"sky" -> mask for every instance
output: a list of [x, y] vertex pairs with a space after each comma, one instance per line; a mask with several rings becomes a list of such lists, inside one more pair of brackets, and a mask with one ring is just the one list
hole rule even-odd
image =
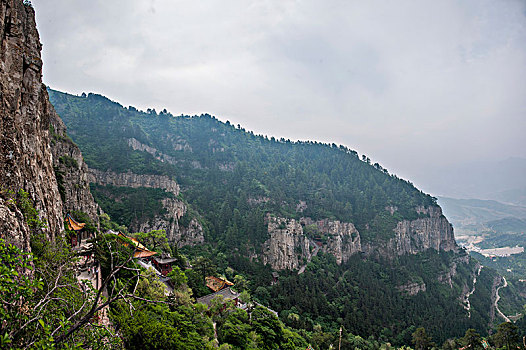
[[141, 109], [154, 108], [159, 111], [165, 108], [175, 115], [208, 113], [260, 134], [295, 140], [315, 140], [346, 145], [425, 190], [432, 188], [432, 178], [454, 166], [476, 162], [526, 157], [526, 0], [345, 1], [261, 0], [257, 1], [93, 0], [33, 0], [43, 49], [44, 83], [55, 89], [75, 94], [93, 92], [102, 94], [126, 106], [131, 105]]

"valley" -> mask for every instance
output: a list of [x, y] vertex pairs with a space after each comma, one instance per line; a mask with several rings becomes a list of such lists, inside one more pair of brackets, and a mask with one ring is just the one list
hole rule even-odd
[[222, 350], [331, 349], [383, 349], [480, 348], [483, 338], [493, 346], [502, 348], [502, 330], [508, 327], [515, 338], [526, 333], [526, 318], [523, 309], [526, 299], [525, 209], [521, 197], [499, 192], [509, 203], [491, 200], [436, 198], [346, 145], [327, 142], [294, 140], [256, 133], [211, 114], [174, 115], [165, 109], [127, 107], [99, 93], [75, 94], [59, 91], [43, 85], [42, 47], [31, 0], [0, 0], [0, 303], [0, 348], [65, 348]]

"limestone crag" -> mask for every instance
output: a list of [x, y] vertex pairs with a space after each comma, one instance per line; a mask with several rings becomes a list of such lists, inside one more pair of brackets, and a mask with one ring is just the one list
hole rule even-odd
[[[361, 241], [360, 233], [352, 223], [336, 221], [326, 219], [315, 221], [307, 217], [303, 217], [299, 220], [280, 218], [268, 214], [267, 218], [269, 238], [264, 244], [263, 251], [263, 262], [278, 270], [283, 269], [297, 269], [301, 261], [310, 261], [313, 249], [316, 245], [321, 247], [321, 251], [331, 254], [335, 257], [338, 264], [345, 263], [354, 254], [362, 252], [367, 255], [391, 259], [397, 256], [408, 254], [416, 254], [432, 248], [438, 251], [458, 251], [459, 249], [454, 239], [452, 226], [442, 214], [440, 207], [435, 206], [426, 208], [420, 207], [414, 209], [421, 216], [417, 219], [400, 221], [394, 230], [394, 237], [386, 241], [381, 239], [365, 243]], [[450, 275], [439, 277], [446, 283], [452, 284], [450, 281], [457, 271], [453, 267]], [[387, 211], [393, 214], [398, 208], [386, 207]], [[468, 263], [462, 260], [456, 263]]]
[[180, 222], [181, 218], [187, 213], [187, 207], [183, 202], [175, 198], [166, 198], [162, 200], [163, 207], [167, 210], [167, 214], [163, 216], [157, 216], [147, 222], [134, 222], [130, 227], [131, 231], [142, 232], [147, 232], [153, 230], [165, 230], [169, 241], [174, 243], [179, 247], [204, 243], [204, 238], [202, 225], [193, 217], [186, 228]]
[[337, 221], [333, 221], [326, 219], [314, 222], [309, 218], [303, 218], [300, 220], [303, 225], [316, 225], [318, 234], [321, 236], [326, 237], [326, 241], [322, 246], [322, 251], [334, 255], [338, 264], [345, 262], [354, 254], [362, 251], [360, 236], [359, 232], [352, 223], [348, 223]]
[[[35, 206], [40, 212], [41, 217], [46, 220], [47, 226], [44, 230], [51, 240], [63, 230], [62, 205], [53, 168], [49, 128], [52, 110], [45, 87], [42, 83], [41, 45], [36, 27], [34, 9], [29, 5], [25, 5], [19, 0], [0, 0], [0, 131], [0, 182], [4, 193], [8, 190], [15, 191], [22, 189], [28, 192]], [[19, 212], [6, 203], [8, 197], [2, 194], [3, 200], [0, 204], [0, 226], [4, 227], [11, 226], [9, 230], [0, 232], [0, 236], [22, 248], [28, 249], [29, 244], [26, 224], [22, 220]]]
[[165, 154], [157, 150], [157, 149], [144, 144], [134, 138], [130, 138], [129, 140], [128, 138], [128, 145], [134, 150], [136, 150], [146, 152], [154, 156], [154, 157], [162, 162], [166, 162], [170, 164], [176, 164], [177, 162], [176, 158]]
[[[467, 254], [461, 254], [451, 261], [451, 263], [447, 271], [441, 274], [437, 277], [438, 281], [444, 284], [448, 284], [451, 288], [453, 285], [453, 280], [452, 282], [453, 277], [455, 277], [457, 273], [457, 266], [460, 264], [469, 264], [469, 255]], [[475, 270], [479, 267], [477, 266]]]
[[311, 251], [309, 239], [303, 233], [302, 225], [297, 221], [293, 219], [288, 219], [276, 217], [269, 214], [266, 217], [270, 238], [264, 243], [262, 261], [265, 264], [269, 264], [273, 269], [280, 270], [286, 269], [293, 270], [298, 269], [304, 260], [310, 260]]
[[[298, 268], [306, 262], [310, 261], [315, 251], [317, 252], [317, 247], [321, 247], [321, 251], [334, 255], [338, 264], [345, 262], [354, 254], [361, 251], [360, 237], [359, 233], [352, 223], [343, 223], [339, 221], [332, 221], [327, 219], [315, 221], [307, 217], [302, 217], [299, 221], [292, 219], [277, 217], [268, 214], [266, 218], [270, 238], [264, 243], [263, 250], [263, 263], [268, 264], [277, 270], [288, 269], [294, 270]], [[315, 226], [317, 237], [310, 237], [305, 233], [304, 226]], [[325, 237], [322, 242], [319, 237]]]
[[119, 187], [128, 187], [137, 188], [142, 187], [163, 189], [174, 194], [175, 196], [179, 195], [180, 189], [179, 185], [173, 180], [170, 177], [161, 175], [152, 175], [144, 174], [146, 175], [135, 174], [131, 172], [123, 173], [118, 173], [111, 171], [103, 171], [96, 169], [89, 169], [89, 182], [104, 185], [111, 185]]
[[398, 290], [408, 295], [413, 296], [419, 293], [420, 292], [425, 292], [426, 290], [426, 284], [423, 282], [417, 283], [419, 282], [409, 282], [405, 284], [397, 287]]
[[86, 213], [97, 226], [100, 209], [94, 200], [89, 187], [88, 168], [83, 158], [80, 150], [67, 135], [66, 130], [66, 126], [51, 106], [51, 148], [53, 156], [53, 164], [58, 183], [59, 189], [63, 202], [63, 214], [73, 211], [81, 211]]
[[364, 247], [364, 252], [369, 255], [378, 256], [382, 256], [388, 258], [392, 258], [398, 255], [412, 254], [416, 254], [432, 248], [438, 251], [457, 251], [458, 247], [454, 239], [453, 227], [443, 215], [440, 207], [436, 206], [430, 207], [420, 207], [414, 208], [421, 217], [415, 220], [404, 220], [399, 222], [394, 230], [395, 236], [386, 242], [382, 241], [369, 243]]

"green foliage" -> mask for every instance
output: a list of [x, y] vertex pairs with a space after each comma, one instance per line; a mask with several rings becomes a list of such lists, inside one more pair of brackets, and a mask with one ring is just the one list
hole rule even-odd
[[482, 344], [480, 335], [477, 333], [475, 329], [470, 328], [466, 331], [464, 336], [462, 339], [462, 341], [465, 347], [474, 350], [478, 349], [482, 349]]
[[284, 338], [282, 325], [277, 317], [271, 312], [265, 308], [258, 305], [253, 311], [251, 317], [252, 326], [258, 336], [258, 346], [262, 349], [278, 349], [280, 344], [283, 342]]
[[415, 350], [426, 350], [431, 348], [433, 344], [432, 343], [431, 339], [427, 334], [424, 327], [420, 327], [416, 329], [416, 330], [412, 335], [412, 341], [415, 347]]
[[505, 322], [498, 325], [497, 332], [494, 337], [495, 342], [498, 347], [501, 348], [503, 347], [508, 350], [512, 349], [516, 349], [520, 344], [520, 337], [518, 333], [518, 327], [512, 323], [508, 322]]
[[90, 187], [94, 198], [104, 211], [119, 225], [129, 226], [138, 222], [146, 222], [157, 216], [164, 216], [167, 212], [161, 203], [161, 199], [173, 197], [173, 194], [160, 189], [148, 188], [140, 188], [118, 187], [109, 185], [105, 186], [91, 184]]
[[31, 200], [29, 197], [28, 193], [21, 189], [18, 191], [16, 199], [16, 204], [21, 210], [28, 225], [30, 229], [34, 230], [38, 230], [46, 227], [45, 219], [41, 219], [39, 216], [39, 212], [35, 209]]
[[59, 157], [59, 162], [67, 167], [74, 168], [78, 168], [78, 164], [77, 160], [72, 157], [67, 155], [62, 155], [64, 156]]
[[150, 250], [160, 253], [166, 252], [167, 253], [171, 253], [171, 249], [168, 242], [166, 235], [166, 230], [153, 230], [149, 232], [139, 232], [131, 234], [132, 237], [135, 238]]
[[188, 278], [185, 274], [178, 266], [174, 266], [172, 270], [172, 271], [166, 276], [170, 278], [172, 283], [176, 289], [188, 283]]

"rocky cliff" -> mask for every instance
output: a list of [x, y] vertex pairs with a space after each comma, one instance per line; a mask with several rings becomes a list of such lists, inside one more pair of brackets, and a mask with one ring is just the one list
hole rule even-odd
[[59, 190], [63, 204], [63, 214], [74, 211], [81, 211], [87, 214], [95, 224], [98, 224], [98, 215], [100, 211], [99, 207], [95, 202], [89, 188], [89, 183], [88, 168], [83, 158], [80, 150], [67, 135], [64, 123], [51, 106], [50, 113], [51, 148], [53, 157], [53, 164]]
[[[41, 45], [36, 27], [33, 7], [24, 5], [20, 0], [0, 0], [0, 7], [0, 85], [1, 113], [0, 128], [0, 182], [4, 190], [18, 191], [22, 189], [28, 192], [40, 214], [47, 222], [46, 232], [50, 238], [54, 238], [55, 234], [63, 230], [62, 205], [53, 169], [49, 130], [51, 109], [46, 90], [42, 83], [42, 62], [40, 57]], [[26, 249], [29, 247], [29, 239], [25, 225], [20, 216], [14, 209], [4, 203], [0, 211], [0, 224], [3, 228], [12, 227], [7, 231], [1, 231], [0, 235], [10, 234], [7, 239]]]
[[343, 223], [339, 221], [324, 220], [314, 221], [310, 218], [304, 217], [298, 220], [276, 217], [269, 214], [266, 218], [270, 238], [263, 245], [263, 263], [268, 264], [277, 270], [288, 269], [296, 269], [310, 260], [320, 246], [322, 251], [334, 255], [338, 264], [347, 261], [351, 255], [361, 251], [360, 234], [352, 223]]
[[415, 220], [404, 220], [399, 222], [394, 230], [395, 236], [386, 243], [380, 242], [371, 243], [364, 247], [364, 251], [369, 255], [378, 255], [391, 258], [397, 255], [415, 254], [426, 250], [432, 248], [438, 251], [446, 251], [457, 250], [458, 248], [454, 238], [453, 227], [443, 215], [440, 207], [436, 206], [432, 207], [418, 207], [414, 209], [421, 217]]
[[28, 251], [30, 231], [26, 224], [21, 211], [14, 204], [12, 195], [20, 190], [26, 191], [46, 224], [43, 230], [51, 240], [64, 229], [63, 222], [64, 208], [83, 208], [87, 210], [95, 203], [87, 204], [85, 192], [70, 189], [81, 182], [75, 176], [85, 177], [85, 170], [79, 150], [72, 144], [53, 150], [59, 153], [64, 151], [77, 160], [80, 167], [74, 174], [69, 174], [63, 183], [66, 189], [66, 206], [62, 201], [59, 190], [59, 185], [55, 175], [51, 133], [50, 132], [52, 122], [63, 131], [62, 136], [65, 137], [65, 129], [60, 127], [61, 122], [48, 100], [46, 88], [42, 83], [42, 74], [41, 45], [36, 27], [34, 10], [30, 5], [26, 5], [20, 0], [0, 0], [0, 117], [0, 236]]
[[[137, 232], [145, 232], [162, 229], [166, 231], [168, 240], [180, 246], [200, 244], [204, 242], [204, 238], [202, 225], [193, 217], [185, 226], [181, 224], [181, 220], [188, 210], [186, 204], [177, 198], [166, 198], [162, 200], [162, 204], [167, 213], [164, 215], [158, 215], [147, 221], [139, 221], [133, 222], [129, 225], [130, 230]], [[89, 182], [96, 183], [102, 185], [111, 185], [119, 187], [125, 187], [138, 188], [142, 187], [151, 188], [159, 188], [178, 196], [180, 192], [180, 188], [176, 181], [167, 176], [151, 175], [140, 175], [129, 172], [125, 173], [118, 173], [110, 171], [102, 171], [95, 169], [89, 169]]]
[[277, 270], [289, 269], [291, 270], [298, 269], [300, 265], [307, 262], [311, 257], [311, 245], [309, 239], [304, 235], [302, 226], [297, 220], [276, 217], [269, 214], [266, 218], [268, 226], [268, 232], [270, 237], [265, 243], [263, 247], [263, 263], [268, 264]]
[[192, 218], [185, 228], [181, 223], [181, 219], [187, 212], [187, 206], [180, 200], [173, 198], [166, 198], [162, 200], [163, 207], [167, 210], [167, 214], [164, 216], [157, 216], [147, 222], [135, 222], [130, 225], [130, 230], [138, 232], [147, 232], [153, 230], [165, 230], [169, 241], [174, 243], [179, 247], [200, 244], [204, 242], [203, 226], [194, 218]]
[[163, 189], [174, 194], [175, 196], [179, 195], [180, 189], [178, 184], [168, 176], [152, 175], [140, 175], [129, 172], [125, 173], [116, 173], [112, 171], [103, 171], [95, 169], [89, 169], [89, 182], [104, 185], [111, 185], [119, 187], [128, 187], [137, 188], [142, 187]]
[[[386, 258], [392, 258], [398, 255], [415, 254], [432, 248], [438, 251], [444, 251], [459, 250], [454, 239], [452, 226], [442, 214], [440, 207], [417, 207], [416, 212], [421, 216], [415, 220], [404, 220], [399, 222], [393, 232], [394, 236], [387, 241], [379, 240], [362, 244], [360, 234], [353, 224], [337, 221], [332, 221], [327, 219], [315, 221], [310, 218], [304, 217], [299, 220], [281, 218], [269, 215], [267, 217], [269, 238], [263, 246], [263, 263], [268, 264], [275, 269], [297, 269], [302, 263], [311, 259], [313, 248], [317, 245], [321, 247], [321, 251], [334, 255], [338, 264], [345, 262], [354, 254], [361, 252], [370, 256], [380, 256]], [[410, 294], [416, 289], [412, 286], [409, 290]], [[388, 208], [392, 216], [394, 209]]]

